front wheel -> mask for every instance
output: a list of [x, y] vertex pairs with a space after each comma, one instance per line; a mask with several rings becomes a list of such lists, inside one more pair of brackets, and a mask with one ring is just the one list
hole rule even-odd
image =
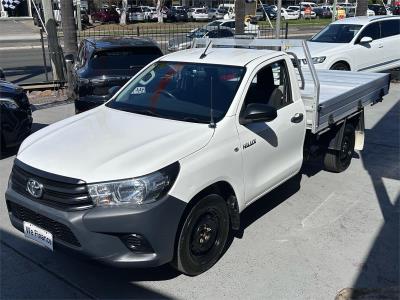
[[333, 172], [338, 173], [345, 171], [349, 166], [354, 153], [355, 139], [355, 131], [354, 127], [350, 124], [346, 124], [345, 127], [341, 143], [340, 150], [337, 151], [333, 150], [328, 150], [324, 157], [324, 162], [325, 168], [329, 171]]
[[190, 276], [194, 276], [203, 273], [212, 267], [218, 260], [222, 254], [226, 245], [228, 238], [230, 226], [228, 207], [224, 199], [220, 196], [216, 194], [211, 194], [200, 200], [190, 211], [182, 227], [178, 240], [174, 259], [171, 264], [175, 268], [181, 272]]
[[337, 70], [350, 71], [350, 70], [349, 66], [345, 63], [341, 62], [338, 62], [331, 66], [330, 70]]

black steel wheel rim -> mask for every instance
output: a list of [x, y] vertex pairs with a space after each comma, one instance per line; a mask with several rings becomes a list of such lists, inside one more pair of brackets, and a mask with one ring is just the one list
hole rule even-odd
[[353, 151], [352, 150], [352, 144], [350, 139], [348, 136], [344, 136], [340, 153], [339, 157], [340, 161], [343, 165], [346, 165], [351, 159]]
[[195, 225], [192, 230], [190, 242], [190, 250], [192, 255], [196, 257], [204, 256], [210, 253], [218, 242], [218, 237], [220, 222], [219, 218], [215, 211], [207, 211], [200, 215]]

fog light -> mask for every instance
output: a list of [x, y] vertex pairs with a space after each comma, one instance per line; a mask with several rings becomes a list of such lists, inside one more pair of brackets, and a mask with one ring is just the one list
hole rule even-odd
[[146, 239], [142, 236], [138, 234], [131, 234], [123, 236], [122, 235], [121, 239], [128, 248], [129, 249], [134, 252], [141, 253], [153, 253], [154, 251]]

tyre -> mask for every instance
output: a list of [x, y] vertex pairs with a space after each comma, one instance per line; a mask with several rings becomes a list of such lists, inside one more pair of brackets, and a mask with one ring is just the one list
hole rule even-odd
[[171, 262], [172, 266], [181, 272], [190, 276], [194, 276], [202, 273], [208, 270], [218, 261], [224, 250], [228, 239], [230, 227], [230, 222], [228, 208], [225, 200], [220, 195], [212, 194], [203, 198], [192, 208], [188, 214], [180, 232], [178, 238], [174, 260]]
[[324, 157], [324, 165], [327, 170], [332, 172], [339, 173], [345, 171], [349, 166], [354, 153], [355, 137], [355, 131], [354, 127], [350, 124], [346, 124], [345, 127], [339, 151], [331, 150], [327, 151]]
[[331, 70], [337, 70], [350, 71], [350, 68], [346, 63], [342, 62], [338, 62], [334, 64], [333, 64], [330, 69]]

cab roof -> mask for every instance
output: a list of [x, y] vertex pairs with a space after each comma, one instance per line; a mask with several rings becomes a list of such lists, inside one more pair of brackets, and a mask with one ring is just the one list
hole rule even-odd
[[206, 56], [202, 60], [200, 57], [204, 51], [205, 48], [196, 48], [180, 51], [165, 55], [161, 59], [161, 61], [166, 61], [189, 62], [196, 63], [226, 65], [235, 66], [239, 66], [243, 67], [252, 61], [260, 57], [264, 57], [268, 59], [273, 58], [277, 56], [282, 55], [283, 52], [279, 51], [265, 50], [254, 50], [250, 49], [230, 48], [210, 48], [206, 52]]

